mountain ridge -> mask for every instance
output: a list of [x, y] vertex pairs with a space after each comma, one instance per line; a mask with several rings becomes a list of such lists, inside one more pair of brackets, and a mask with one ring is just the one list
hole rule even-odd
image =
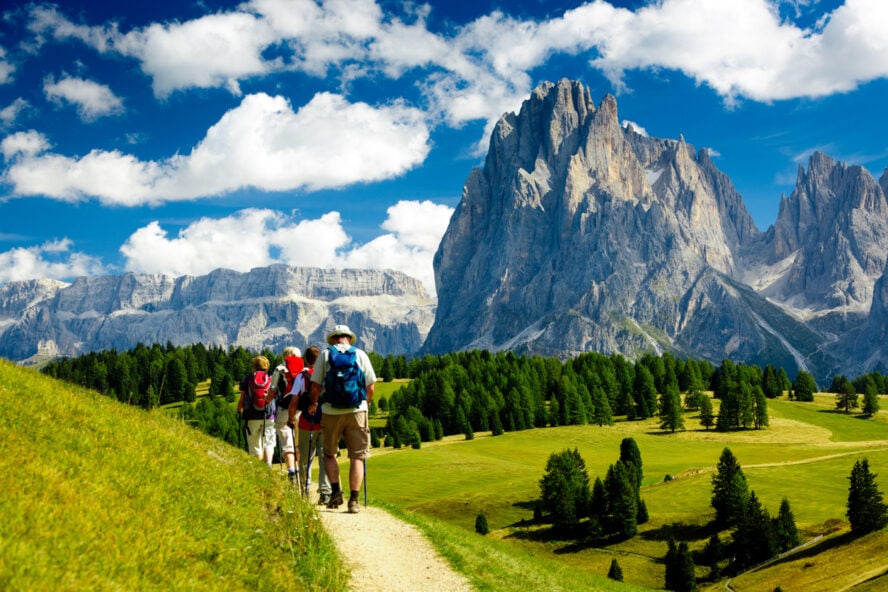
[[888, 214], [883, 186], [888, 182], [888, 172], [878, 182], [861, 167], [839, 163], [819, 152], [812, 155], [808, 169], [801, 168], [795, 192], [782, 200], [777, 222], [764, 232], [758, 230], [730, 178], [716, 167], [705, 148], [698, 151], [684, 141], [652, 138], [620, 126], [615, 97], [606, 94], [596, 109], [582, 83], [565, 80], [539, 85], [516, 114], [505, 114], [493, 131], [487, 160], [469, 174], [459, 203], [434, 259], [439, 311], [422, 351], [432, 353], [479, 347], [566, 356], [589, 350], [633, 356], [646, 348], [719, 361], [727, 357], [761, 365], [779, 360], [814, 373], [822, 380], [839, 368], [849, 372], [886, 367], [884, 351], [874, 336], [865, 345], [878, 351], [865, 362], [844, 344], [843, 335], [873, 335], [863, 329], [875, 322], [869, 318], [874, 289], [888, 262]]

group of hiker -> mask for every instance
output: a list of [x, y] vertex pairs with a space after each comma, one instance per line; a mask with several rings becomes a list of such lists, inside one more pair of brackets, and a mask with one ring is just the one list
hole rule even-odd
[[303, 354], [296, 346], [284, 348], [282, 363], [269, 373], [270, 363], [264, 355], [252, 359], [252, 371], [240, 383], [240, 397], [237, 410], [244, 420], [248, 452], [272, 466], [275, 448], [279, 448], [281, 462], [285, 462], [290, 480], [301, 487], [306, 494], [310, 491], [312, 461], [318, 457], [318, 503], [334, 510], [344, 503], [337, 458], [339, 441], [344, 437], [349, 459], [349, 499], [346, 510], [352, 514], [359, 511], [359, 492], [364, 479], [365, 461], [370, 455], [370, 439], [368, 401], [373, 399], [376, 376], [369, 358], [365, 352], [355, 346], [356, 336], [347, 325], [338, 325], [326, 336], [328, 347], [322, 350], [316, 346], [309, 346]]

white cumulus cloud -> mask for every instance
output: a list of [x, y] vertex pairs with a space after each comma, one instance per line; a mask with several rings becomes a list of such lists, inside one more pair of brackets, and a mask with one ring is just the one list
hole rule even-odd
[[98, 259], [80, 252], [71, 251], [72, 241], [66, 238], [47, 242], [38, 246], [14, 248], [8, 251], [0, 253], [0, 283], [28, 280], [38, 278], [65, 280], [80, 276], [99, 275], [106, 271]]
[[29, 105], [25, 99], [19, 97], [5, 107], [0, 110], [0, 128], [7, 128], [13, 125], [21, 113], [27, 109]]
[[[395, 177], [423, 162], [429, 151], [429, 131], [420, 111], [398, 102], [377, 107], [362, 103], [350, 103], [339, 95], [320, 93], [296, 113], [286, 99], [261, 93], [244, 97], [240, 105], [223, 115], [188, 155], [175, 155], [163, 161], [142, 161], [134, 156], [117, 151], [94, 150], [79, 159], [52, 153], [18, 150], [18, 156], [7, 169], [5, 176], [17, 195], [41, 195], [69, 201], [95, 197], [106, 203], [126, 205], [193, 199], [221, 194], [246, 187], [272, 191], [306, 188], [312, 190], [332, 188]], [[5, 153], [14, 154], [12, 145]]]
[[268, 209], [247, 209], [223, 218], [203, 218], [182, 229], [172, 238], [156, 220], [134, 232], [120, 249], [126, 260], [126, 271], [175, 275], [201, 275], [221, 267], [242, 271], [277, 263], [300, 266], [346, 268], [394, 269], [421, 280], [431, 294], [435, 292], [432, 258], [453, 212], [452, 208], [428, 201], [401, 201], [388, 209], [388, 217], [381, 227], [389, 232], [363, 245], [354, 246], [343, 228], [339, 212], [330, 212], [314, 220], [296, 220], [294, 216]]
[[68, 76], [64, 76], [56, 82], [52, 77], [47, 77], [44, 81], [44, 92], [48, 100], [60, 104], [68, 103], [75, 106], [81, 119], [88, 122], [94, 121], [100, 117], [123, 113], [123, 101], [114, 94], [109, 87], [90, 80]]

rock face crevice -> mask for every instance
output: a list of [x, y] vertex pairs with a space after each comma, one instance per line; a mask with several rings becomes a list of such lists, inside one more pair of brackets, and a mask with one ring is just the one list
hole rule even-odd
[[140, 342], [185, 345], [199, 342], [209, 346], [243, 346], [257, 351], [267, 347], [279, 352], [285, 346], [323, 345], [326, 333], [336, 324], [346, 323], [357, 333], [361, 347], [382, 353], [405, 354], [414, 352], [421, 346], [434, 318], [435, 303], [418, 281], [399, 272], [370, 270], [302, 268], [276, 265], [243, 273], [220, 269], [203, 276], [171, 276], [132, 274], [76, 279], [73, 283], [49, 282], [13, 282], [0, 287], [0, 356], [19, 361], [41, 352], [51, 355], [74, 355], [102, 349], [128, 350]]
[[863, 168], [837, 163], [823, 154], [813, 154], [807, 171], [800, 170], [796, 191], [782, 202], [776, 224], [763, 233], [758, 230], [730, 179], [715, 166], [705, 148], [698, 151], [684, 141], [652, 138], [620, 126], [615, 98], [607, 95], [596, 108], [582, 83], [565, 80], [537, 87], [518, 113], [503, 116], [494, 130], [484, 167], [471, 171], [459, 203], [434, 259], [439, 311], [422, 351], [434, 353], [478, 347], [565, 356], [586, 350], [632, 355], [653, 349], [719, 361], [724, 358], [808, 368], [824, 376], [837, 367], [866, 367], [836, 339], [834, 331], [853, 331], [877, 320], [868, 318], [876, 282], [884, 273], [888, 243], [888, 217], [884, 189], [886, 175], [879, 184]]

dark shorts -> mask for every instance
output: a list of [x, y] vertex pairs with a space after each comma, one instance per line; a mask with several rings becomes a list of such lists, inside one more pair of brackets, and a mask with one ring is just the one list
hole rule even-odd
[[341, 436], [344, 436], [348, 453], [348, 458], [359, 460], [368, 458], [370, 454], [370, 435], [367, 410], [338, 415], [324, 414], [321, 420], [324, 444], [323, 448], [325, 456], [335, 456], [338, 450], [338, 444]]

